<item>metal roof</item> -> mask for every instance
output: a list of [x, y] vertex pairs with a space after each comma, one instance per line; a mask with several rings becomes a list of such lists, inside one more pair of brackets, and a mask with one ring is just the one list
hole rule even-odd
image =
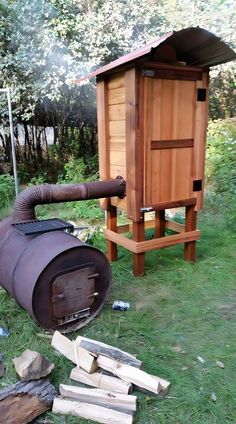
[[77, 82], [96, 76], [100, 75], [127, 63], [140, 59], [145, 55], [148, 60], [148, 55], [159, 46], [167, 44], [172, 46], [176, 52], [177, 60], [186, 62], [190, 66], [201, 66], [206, 67], [218, 65], [236, 59], [236, 53], [227, 44], [214, 34], [200, 27], [191, 27], [176, 31], [172, 31], [161, 37], [156, 37], [143, 47], [119, 58], [102, 67], [99, 68], [88, 75], [80, 78]]

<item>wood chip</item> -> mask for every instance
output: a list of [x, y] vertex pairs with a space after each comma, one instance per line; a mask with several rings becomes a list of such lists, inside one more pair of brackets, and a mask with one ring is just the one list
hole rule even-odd
[[224, 363], [220, 361], [216, 361], [217, 366], [223, 369], [224, 367], [225, 369], [225, 367]]
[[206, 362], [205, 359], [204, 360], [201, 356], [197, 356], [198, 361], [203, 364]]
[[211, 395], [211, 400], [215, 402], [217, 399], [216, 394], [213, 392]]
[[178, 346], [173, 346], [172, 349], [173, 352], [179, 353], [183, 350], [182, 349], [181, 347], [177, 345]]
[[181, 369], [181, 371], [185, 371], [189, 369], [189, 367], [185, 366], [184, 365]]
[[54, 367], [54, 364], [47, 360], [44, 356], [37, 352], [28, 349], [22, 353], [22, 355], [13, 359], [13, 363], [16, 371], [22, 380], [36, 380], [46, 376], [51, 372]]

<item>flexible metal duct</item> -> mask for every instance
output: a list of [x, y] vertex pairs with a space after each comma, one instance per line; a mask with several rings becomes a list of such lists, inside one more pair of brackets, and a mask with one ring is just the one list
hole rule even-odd
[[35, 211], [34, 209], [36, 205], [55, 203], [95, 199], [99, 199], [99, 198], [116, 196], [120, 197], [124, 197], [125, 193], [125, 181], [122, 177], [118, 177], [112, 180], [92, 182], [77, 184], [56, 185], [44, 184], [25, 189], [24, 191], [17, 196], [14, 207], [13, 222], [18, 222], [36, 219]]

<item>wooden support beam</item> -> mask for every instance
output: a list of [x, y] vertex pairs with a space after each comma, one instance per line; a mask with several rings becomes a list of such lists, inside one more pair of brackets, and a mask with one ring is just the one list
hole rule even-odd
[[166, 228], [171, 230], [177, 233], [183, 233], [185, 230], [185, 225], [179, 223], [171, 220], [166, 220], [166, 225], [165, 223]]
[[176, 201], [166, 202], [161, 202], [157, 204], [147, 205], [145, 205], [140, 209], [144, 212], [158, 211], [160, 210], [176, 208], [189, 206], [194, 205], [196, 205], [196, 198], [190, 198], [188, 199], [184, 199]]
[[[195, 231], [196, 229], [197, 217], [197, 213], [195, 210], [194, 206], [187, 206], [186, 208], [186, 212], [185, 231], [188, 232]], [[184, 259], [187, 261], [191, 261], [195, 262], [196, 258], [196, 240], [191, 240], [193, 241], [186, 242], [184, 246]]]
[[143, 79], [136, 70], [134, 67], [125, 72], [125, 76], [126, 94], [125, 98], [126, 110], [126, 177], [127, 203], [127, 216], [136, 222], [139, 222], [142, 218], [140, 211], [143, 201], [142, 195], [143, 191], [143, 146], [142, 123], [142, 112], [141, 108], [143, 92]]
[[141, 242], [136, 242], [133, 240], [131, 240], [124, 236], [113, 232], [108, 230], [104, 230], [105, 237], [113, 241], [127, 249], [133, 253], [137, 254], [142, 253], [153, 250], [172, 246], [177, 244], [195, 241], [200, 239], [200, 231], [198, 230], [188, 232], [184, 232], [180, 234], [176, 234], [158, 239], [149, 240], [145, 240]]
[[60, 394], [64, 397], [71, 398], [79, 401], [102, 406], [113, 409], [118, 410], [125, 412], [136, 412], [137, 397], [132, 395], [127, 395], [105, 390], [99, 389], [84, 388], [75, 386], [60, 384], [59, 388]]
[[[112, 231], [117, 232], [117, 208], [114, 206], [110, 204], [108, 205], [107, 216], [107, 229], [108, 229]], [[108, 240], [107, 241], [107, 256], [109, 261], [116, 261], [118, 256], [117, 249], [117, 244]]]
[[92, 374], [89, 374], [85, 371], [77, 367], [72, 369], [70, 376], [70, 379], [85, 384], [89, 386], [95, 387], [106, 390], [111, 390], [118, 393], [129, 394], [132, 390], [132, 386], [131, 384], [120, 379], [115, 377], [106, 375], [100, 372], [96, 372]]
[[[165, 220], [165, 225], [166, 229], [169, 229], [178, 233], [181, 233], [185, 231], [185, 225], [171, 220]], [[132, 223], [127, 223], [129, 224], [123, 224], [118, 226], [117, 229], [117, 233], [120, 234], [128, 232], [132, 232]], [[154, 228], [156, 225], [156, 220], [146, 220], [145, 223], [145, 230], [147, 229]]]
[[[145, 258], [145, 253], [141, 252], [143, 253], [134, 254], [133, 257], [133, 272], [134, 276], [139, 276], [144, 274]], [[133, 222], [133, 240], [139, 243], [144, 240], [145, 240], [145, 227], [144, 220], [140, 222]]]
[[87, 403], [55, 397], [54, 399], [52, 412], [57, 414], [70, 415], [79, 417], [105, 424], [133, 424], [133, 416], [128, 414], [99, 406]]
[[155, 232], [156, 238], [164, 237], [165, 235], [165, 222], [166, 224], [165, 217], [165, 210], [155, 211]]
[[[98, 138], [99, 162], [99, 172], [101, 180], [105, 180], [110, 178], [110, 163], [109, 140], [109, 133], [108, 110], [108, 93], [107, 82], [104, 80], [102, 80], [97, 83], [97, 116]], [[103, 209], [107, 209], [108, 205], [108, 199], [100, 199], [100, 205]]]

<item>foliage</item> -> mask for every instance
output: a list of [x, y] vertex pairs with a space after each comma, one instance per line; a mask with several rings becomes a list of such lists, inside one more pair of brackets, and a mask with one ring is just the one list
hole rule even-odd
[[[98, 178], [97, 174], [93, 175], [87, 175], [87, 167], [83, 160], [84, 159], [76, 159], [72, 157], [69, 161], [65, 164], [63, 173], [59, 178], [58, 182], [62, 184], [65, 183], [80, 183], [88, 181], [94, 181]], [[72, 202], [65, 204], [65, 208], [70, 210], [73, 215], [73, 219], [77, 220], [84, 219], [89, 219], [94, 222], [95, 221], [103, 218], [103, 214], [98, 204], [98, 200], [87, 200], [89, 201], [76, 202]]]
[[225, 66], [218, 67], [217, 71], [212, 71], [211, 75], [210, 84], [210, 94], [209, 114], [212, 119], [221, 119], [230, 118], [236, 116], [236, 67], [232, 65], [229, 68], [229, 65], [223, 65]]
[[[80, 86], [74, 84], [75, 78], [85, 74], [99, 66], [112, 60], [123, 54], [143, 45], [153, 37], [164, 33], [172, 29], [179, 29], [191, 25], [199, 25], [216, 33], [232, 45], [234, 41], [235, 15], [235, 2], [231, 0], [210, 0], [206, 3], [202, 0], [191, 2], [187, 0], [132, 0], [128, 2], [123, 0], [91, 0], [87, 1], [59, 0], [0, 0], [1, 19], [0, 24], [0, 85], [11, 87], [14, 110], [14, 121], [24, 125], [24, 146], [18, 145], [17, 153], [18, 161], [23, 163], [31, 175], [34, 168], [44, 170], [47, 166], [53, 169], [53, 178], [70, 156], [88, 158], [97, 154], [95, 91], [93, 82]], [[231, 116], [235, 113], [233, 91], [235, 76], [233, 69], [229, 71], [223, 67], [213, 75], [211, 103], [210, 109], [212, 118]], [[1, 121], [4, 126], [8, 125], [7, 107], [4, 98], [0, 96]], [[49, 126], [53, 128], [53, 146], [48, 146], [45, 128]], [[2, 162], [10, 162], [9, 136], [4, 143], [5, 155]], [[17, 141], [19, 136], [17, 126], [15, 126], [15, 134]], [[58, 168], [51, 163], [58, 161]]]
[[211, 205], [217, 207], [217, 210], [225, 214], [227, 220], [230, 225], [236, 228], [236, 122], [221, 122], [211, 122], [208, 131], [207, 153], [206, 170], [206, 182], [209, 200]]
[[14, 181], [13, 177], [7, 174], [3, 175], [0, 175], [0, 209], [7, 208], [12, 202], [14, 198], [15, 194]]

